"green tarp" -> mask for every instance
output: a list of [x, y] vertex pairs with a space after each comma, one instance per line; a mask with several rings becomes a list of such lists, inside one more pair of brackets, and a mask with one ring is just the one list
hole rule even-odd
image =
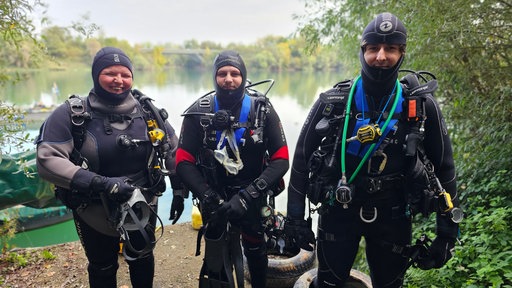
[[[36, 172], [36, 161], [35, 159], [36, 153], [35, 149], [31, 151], [8, 155], [3, 155], [0, 164], [0, 210], [19, 205], [35, 208], [42, 208], [62, 206], [62, 203], [54, 197], [53, 185], [39, 178]], [[20, 164], [20, 160], [27, 167], [28, 171], [33, 172], [33, 176], [29, 177], [25, 174], [23, 168]]]

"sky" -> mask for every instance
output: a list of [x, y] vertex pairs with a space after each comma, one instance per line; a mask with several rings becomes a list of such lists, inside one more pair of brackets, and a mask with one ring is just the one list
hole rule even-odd
[[304, 0], [241, 0], [237, 1], [193, 0], [90, 0], [86, 1], [74, 0], [42, 0], [48, 5], [47, 16], [53, 25], [66, 27], [88, 15], [90, 23], [94, 23], [101, 27], [106, 37], [115, 37], [121, 40], [128, 40], [131, 44], [147, 42], [154, 44], [172, 43], [181, 44], [186, 40], [211, 41], [222, 44], [235, 43], [250, 44], [263, 37], [271, 35], [280, 36], [290, 36], [298, 26], [298, 20], [293, 19], [293, 14], [304, 15]]

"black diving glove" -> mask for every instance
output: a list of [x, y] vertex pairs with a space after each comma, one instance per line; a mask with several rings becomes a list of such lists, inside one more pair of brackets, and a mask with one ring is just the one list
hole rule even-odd
[[292, 242], [300, 248], [309, 251], [313, 251], [315, 243], [315, 235], [311, 228], [310, 222], [302, 219], [298, 220], [287, 219], [284, 226], [285, 234], [292, 239]]
[[205, 223], [209, 221], [213, 215], [213, 214], [217, 212], [217, 211], [224, 201], [218, 194], [218, 193], [211, 189], [208, 189], [208, 190], [204, 192], [202, 196], [200, 198], [200, 203], [201, 213], [204, 218], [203, 221]]
[[128, 183], [130, 179], [126, 177], [113, 177], [95, 176], [92, 180], [91, 187], [94, 192], [100, 193], [105, 192], [108, 198], [118, 203], [123, 203], [128, 201], [132, 197], [135, 187]]
[[224, 202], [217, 212], [220, 214], [226, 214], [229, 218], [233, 219], [237, 219], [243, 217], [246, 213], [253, 198], [249, 194], [246, 189], [242, 189], [236, 194], [232, 196], [228, 202]]
[[173, 197], [171, 207], [169, 220], [173, 220], [171, 224], [175, 224], [178, 221], [182, 214], [184, 210], [184, 198], [180, 195], [173, 195]]
[[432, 243], [428, 250], [428, 254], [423, 257], [418, 258], [416, 261], [416, 266], [423, 270], [428, 270], [434, 268], [440, 268], [446, 264], [448, 260], [452, 258], [454, 252], [455, 240], [454, 238], [445, 237], [438, 236]]

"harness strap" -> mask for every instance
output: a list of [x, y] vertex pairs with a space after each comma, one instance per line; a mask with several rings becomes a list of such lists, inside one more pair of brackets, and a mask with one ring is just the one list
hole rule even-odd
[[[234, 130], [235, 137], [238, 144], [243, 144], [241, 139], [246, 129], [245, 127], [249, 127], [253, 125], [250, 123], [247, 124], [251, 108], [251, 98], [246, 93], [242, 101], [242, 105], [239, 117], [239, 121], [238, 128]], [[215, 96], [214, 107], [214, 112], [220, 111], [219, 110], [218, 102]], [[217, 131], [216, 133], [218, 142], [223, 141], [221, 137], [222, 131]]]
[[[163, 235], [163, 222], [154, 209], [146, 203], [147, 207], [144, 208], [149, 209], [150, 215], [156, 217], [162, 227], [160, 235], [157, 240], [151, 229], [148, 232], [148, 223], [144, 224], [139, 217], [139, 216], [128, 203], [123, 203], [120, 208], [121, 210], [121, 219], [119, 223], [117, 229], [121, 237], [123, 245], [122, 252], [123, 255], [127, 261], [131, 261], [142, 258], [152, 251], [159, 240]], [[145, 246], [140, 249], [136, 249], [132, 244], [130, 237], [130, 233], [124, 226], [124, 222], [126, 215], [130, 215], [136, 229], [137, 230], [130, 230], [140, 233], [144, 240]], [[145, 205], [141, 203], [137, 203], [134, 205]], [[134, 254], [136, 256], [131, 256], [127, 253]]]
[[[355, 135], [360, 128], [365, 125], [368, 125], [372, 119], [365, 116], [380, 116], [375, 112], [366, 112], [369, 110], [362, 86], [362, 81], [357, 81], [356, 85], [355, 102], [358, 113], [356, 116], [356, 121], [353, 134]], [[399, 90], [395, 97], [399, 97], [394, 113], [390, 116], [388, 112], [382, 110], [382, 118], [379, 124], [380, 127], [384, 127], [384, 123], [391, 117], [389, 123], [382, 132], [382, 134], [374, 148], [375, 150], [379, 147], [390, 131], [396, 129], [395, 125], [400, 117], [402, 110], [402, 106], [403, 98]], [[370, 145], [365, 145], [361, 150], [361, 142], [357, 141], [353, 141], [348, 144], [347, 153], [354, 155], [357, 155], [362, 158], [366, 154], [370, 147]]]
[[77, 95], [71, 95], [66, 101], [69, 107], [72, 126], [71, 133], [73, 138], [74, 146], [73, 150], [70, 156], [70, 161], [80, 166], [85, 163], [87, 167], [87, 163], [79, 151], [84, 143], [85, 137], [85, 122], [91, 119], [91, 116], [89, 112], [87, 112], [87, 106], [86, 101]]

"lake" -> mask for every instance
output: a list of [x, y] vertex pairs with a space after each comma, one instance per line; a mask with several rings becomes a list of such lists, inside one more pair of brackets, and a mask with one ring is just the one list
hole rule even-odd
[[[250, 68], [248, 78], [254, 82], [269, 79], [275, 79], [274, 85], [267, 95], [280, 116], [288, 142], [290, 155], [292, 157], [299, 132], [311, 105], [317, 97], [320, 91], [326, 90], [338, 82], [352, 75], [342, 75], [337, 72], [271, 72], [259, 71], [251, 73]], [[195, 100], [213, 89], [213, 77], [211, 69], [197, 70], [188, 70], [184, 69], [161, 72], [134, 71], [134, 88], [138, 89], [154, 100], [155, 105], [166, 109], [170, 115], [169, 121], [176, 131], [180, 131], [182, 117], [180, 116]], [[91, 71], [80, 71], [50, 71], [30, 72], [20, 83], [7, 85], [0, 93], [0, 99], [22, 108], [28, 108], [37, 105], [48, 106], [62, 103], [71, 94], [87, 95], [92, 86]], [[160, 199], [159, 214], [165, 225], [171, 224], [168, 219], [172, 195], [172, 191], [167, 191]], [[283, 212], [286, 208], [286, 190], [276, 200], [276, 209]], [[187, 200], [186, 208], [179, 222], [186, 222], [191, 221], [191, 201]], [[36, 135], [41, 119], [28, 124], [31, 134]], [[266, 91], [269, 85], [263, 84], [255, 88], [260, 91]], [[285, 182], [288, 183], [289, 173], [285, 177]]]

